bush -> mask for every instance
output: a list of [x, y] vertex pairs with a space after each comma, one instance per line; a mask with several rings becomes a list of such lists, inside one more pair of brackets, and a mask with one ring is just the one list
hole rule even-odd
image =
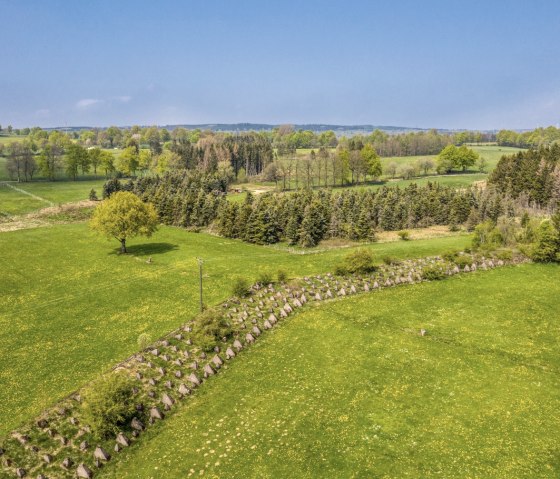
[[474, 231], [474, 236], [472, 242], [473, 248], [481, 248], [482, 247], [488, 250], [495, 249], [503, 244], [503, 239], [500, 231], [496, 228], [494, 223], [490, 220], [488, 220], [475, 227]]
[[258, 277], [257, 279], [257, 283], [259, 283], [263, 285], [267, 285], [271, 283], [272, 283], [273, 279], [272, 274], [268, 272], [261, 272]]
[[443, 253], [442, 256], [443, 259], [450, 262], [454, 262], [456, 259], [458, 255], [458, 252], [456, 251], [450, 251]]
[[444, 279], [446, 275], [445, 274], [440, 268], [433, 266], [431, 267], [425, 268], [422, 273], [423, 280], [424, 279], [425, 279], [429, 281], [433, 281], [440, 280]]
[[466, 266], [470, 266], [473, 262], [473, 261], [472, 257], [465, 255], [460, 255], [462, 256], [457, 256], [453, 262], [460, 268], [462, 269]]
[[229, 339], [233, 334], [233, 330], [221, 311], [211, 308], [198, 315], [194, 320], [193, 329], [193, 338], [194, 344], [206, 351], [212, 350], [216, 344], [224, 338]]
[[405, 230], [403, 230], [398, 232], [398, 236], [399, 236], [401, 240], [406, 241], [410, 240], [410, 232]]
[[365, 249], [357, 249], [345, 257], [344, 262], [344, 266], [347, 271], [351, 273], [367, 274], [375, 270], [376, 268], [373, 263], [373, 255], [369, 250]]
[[114, 179], [109, 180], [104, 184], [102, 194], [103, 199], [108, 198], [114, 193], [123, 190], [123, 186], [120, 181], [116, 178], [112, 178]]
[[510, 250], [502, 250], [498, 252], [497, 253], [497, 258], [502, 260], [505, 261], [511, 261], [513, 258], [513, 252]]
[[288, 277], [287, 272], [284, 270], [280, 269], [279, 271], [278, 269], [277, 276], [278, 282], [283, 283], [287, 281]]
[[97, 193], [96, 193], [95, 189], [92, 188], [89, 193], [89, 200], [92, 201], [98, 201]]
[[142, 350], [146, 349], [151, 342], [151, 336], [146, 333], [142, 333], [138, 336], [137, 341], [138, 345], [141, 350]]
[[349, 272], [345, 265], [341, 264], [339, 264], [335, 266], [335, 272], [334, 270], [335, 275], [342, 276], [344, 276], [348, 274]]
[[249, 289], [249, 285], [248, 280], [242, 277], [236, 277], [233, 282], [232, 291], [233, 295], [240, 298], [246, 296], [248, 293]]
[[125, 427], [135, 414], [136, 410], [132, 391], [134, 383], [131, 377], [122, 372], [106, 374], [86, 388], [83, 394], [82, 411], [82, 421], [90, 427], [94, 436], [98, 439], [105, 439], [116, 434]]
[[400, 264], [400, 260], [392, 256], [388, 255], [382, 257], [382, 261], [387, 265], [398, 265]]

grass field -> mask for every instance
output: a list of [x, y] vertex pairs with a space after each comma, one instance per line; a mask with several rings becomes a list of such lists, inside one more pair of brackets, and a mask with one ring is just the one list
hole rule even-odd
[[[488, 162], [487, 165], [488, 171], [493, 170], [500, 158], [504, 155], [509, 155], [523, 150], [518, 148], [493, 145], [472, 145], [468, 146], [475, 151]], [[418, 156], [390, 157], [380, 158], [384, 170], [387, 165], [393, 162], [400, 166], [407, 164], [415, 164], [418, 160], [428, 158], [432, 159], [437, 164], [437, 155], [422, 155]]]
[[28, 213], [35, 210], [55, 204], [73, 202], [88, 199], [90, 190], [95, 189], [100, 198], [105, 180], [86, 180], [84, 181], [66, 181], [44, 182], [14, 183], [10, 183], [14, 186], [44, 200], [39, 199], [13, 189], [0, 182], [0, 213], [12, 215]]
[[[99, 477], [143, 479], [165, 477], [262, 478], [437, 478], [557, 478], [560, 473], [560, 410], [558, 339], [560, 332], [558, 266], [524, 265], [462, 276], [443, 281], [403, 287], [325, 304], [301, 312], [259, 341], [252, 349], [227, 367], [227, 371], [212, 379], [173, 416], [150, 429], [139, 442], [102, 470]], [[423, 338], [416, 333], [422, 326], [430, 332]]]
[[[331, 271], [349, 249], [337, 249], [315, 254], [291, 254], [285, 251], [245, 244], [241, 242], [164, 227], [149, 240], [141, 239], [131, 242], [130, 255], [120, 256], [116, 254], [118, 244], [94, 236], [84, 223], [4, 233], [0, 234], [2, 257], [0, 284], [0, 415], [0, 435], [6, 432], [94, 377], [98, 373], [137, 350], [137, 336], [145, 331], [155, 339], [190, 318], [198, 309], [198, 272], [196, 257], [204, 258], [204, 301], [212, 306], [230, 296], [232, 278], [240, 275], [254, 281], [261, 271], [275, 273], [282, 268], [292, 276]], [[386, 254], [402, 258], [429, 255], [467, 246], [470, 240], [469, 235], [426, 240], [367, 245], [379, 259]], [[145, 263], [148, 257], [153, 257], [153, 264]]]
[[413, 183], [420, 185], [424, 185], [430, 182], [452, 187], [455, 188], [465, 188], [472, 185], [477, 182], [483, 181], [487, 178], [487, 174], [474, 173], [470, 174], [461, 174], [443, 175], [422, 177], [409, 180], [391, 180], [380, 183], [373, 183], [362, 185], [357, 185], [345, 188], [360, 189], [378, 189], [384, 186], [394, 186], [405, 187]]

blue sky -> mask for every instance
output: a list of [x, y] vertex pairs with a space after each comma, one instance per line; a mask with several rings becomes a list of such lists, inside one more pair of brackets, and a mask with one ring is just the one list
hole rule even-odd
[[18, 126], [111, 125], [231, 122], [372, 124], [422, 127], [487, 129], [516, 128], [556, 125], [560, 122], [560, 1], [454, 1], [341, 1], [161, 0], [157, 1], [99, 0], [90, 2], [69, 0], [0, 0], [0, 124]]

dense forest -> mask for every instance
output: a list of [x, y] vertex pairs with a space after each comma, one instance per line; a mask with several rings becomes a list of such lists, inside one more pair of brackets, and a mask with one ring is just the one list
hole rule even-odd
[[489, 178], [489, 184], [494, 185], [499, 192], [510, 195], [514, 198], [519, 198], [529, 205], [541, 208], [556, 208], [560, 203], [560, 145], [555, 144], [550, 147], [524, 151], [513, 155], [502, 157]]

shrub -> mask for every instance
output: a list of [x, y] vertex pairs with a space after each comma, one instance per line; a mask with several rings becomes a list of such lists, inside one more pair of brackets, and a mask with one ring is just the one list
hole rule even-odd
[[401, 240], [406, 241], [410, 240], [410, 232], [405, 230], [403, 230], [398, 232], [398, 236], [399, 236]]
[[240, 298], [246, 296], [248, 293], [249, 289], [249, 285], [248, 280], [242, 277], [236, 277], [233, 282], [232, 291], [233, 295]]
[[502, 250], [498, 252], [497, 253], [497, 258], [502, 260], [505, 261], [511, 261], [513, 257], [513, 252], [510, 250]]
[[433, 281], [440, 280], [444, 279], [446, 275], [445, 274], [440, 268], [433, 266], [432, 267], [428, 267], [423, 270], [422, 275], [423, 278], [429, 281]]
[[345, 265], [341, 264], [339, 264], [335, 266], [335, 272], [334, 270], [335, 275], [342, 276], [343, 276], [347, 275], [349, 271], [348, 270]]
[[351, 273], [356, 273], [365, 274], [374, 271], [376, 268], [373, 263], [373, 255], [369, 250], [365, 249], [357, 249], [345, 257], [344, 261], [344, 265], [347, 271]]
[[257, 283], [259, 283], [263, 285], [267, 285], [270, 283], [272, 283], [273, 279], [272, 274], [268, 272], [260, 272], [258, 277], [257, 279]]
[[456, 259], [458, 255], [458, 252], [456, 251], [450, 251], [443, 253], [442, 256], [443, 259], [450, 262], [454, 262]]
[[138, 337], [137, 339], [137, 343], [140, 349], [144, 350], [145, 349], [146, 349], [151, 342], [151, 338], [149, 334], [145, 333], [141, 333]]
[[113, 193], [123, 190], [123, 186], [120, 181], [116, 178], [112, 178], [114, 179], [109, 180], [104, 184], [103, 189], [102, 195], [103, 199], [110, 197]]
[[453, 261], [458, 267], [462, 269], [466, 266], [470, 266], [473, 262], [473, 260], [470, 256], [464, 255], [460, 255], [462, 256], [457, 256]]
[[104, 439], [116, 434], [132, 419], [136, 412], [132, 389], [134, 383], [131, 377], [122, 372], [106, 374], [87, 387], [83, 394], [82, 411], [82, 419], [84, 423], [90, 426], [93, 435], [98, 439]]
[[278, 269], [277, 276], [278, 282], [283, 283], [287, 281], [288, 277], [287, 272], [284, 270], [280, 269], [279, 271]]
[[193, 340], [196, 345], [207, 351], [213, 349], [217, 342], [221, 341], [223, 337], [227, 339], [232, 336], [233, 332], [231, 326], [223, 315], [222, 312], [213, 308], [209, 308], [195, 318], [193, 326]]
[[95, 189], [92, 188], [89, 193], [89, 200], [92, 201], [98, 201], [97, 193], [96, 193]]
[[382, 257], [382, 261], [387, 265], [396, 265], [400, 264], [400, 260], [392, 256], [388, 255]]
[[475, 227], [474, 231], [474, 236], [472, 242], [473, 249], [483, 247], [486, 249], [491, 250], [502, 245], [503, 241], [502, 235], [491, 220], [488, 220]]

